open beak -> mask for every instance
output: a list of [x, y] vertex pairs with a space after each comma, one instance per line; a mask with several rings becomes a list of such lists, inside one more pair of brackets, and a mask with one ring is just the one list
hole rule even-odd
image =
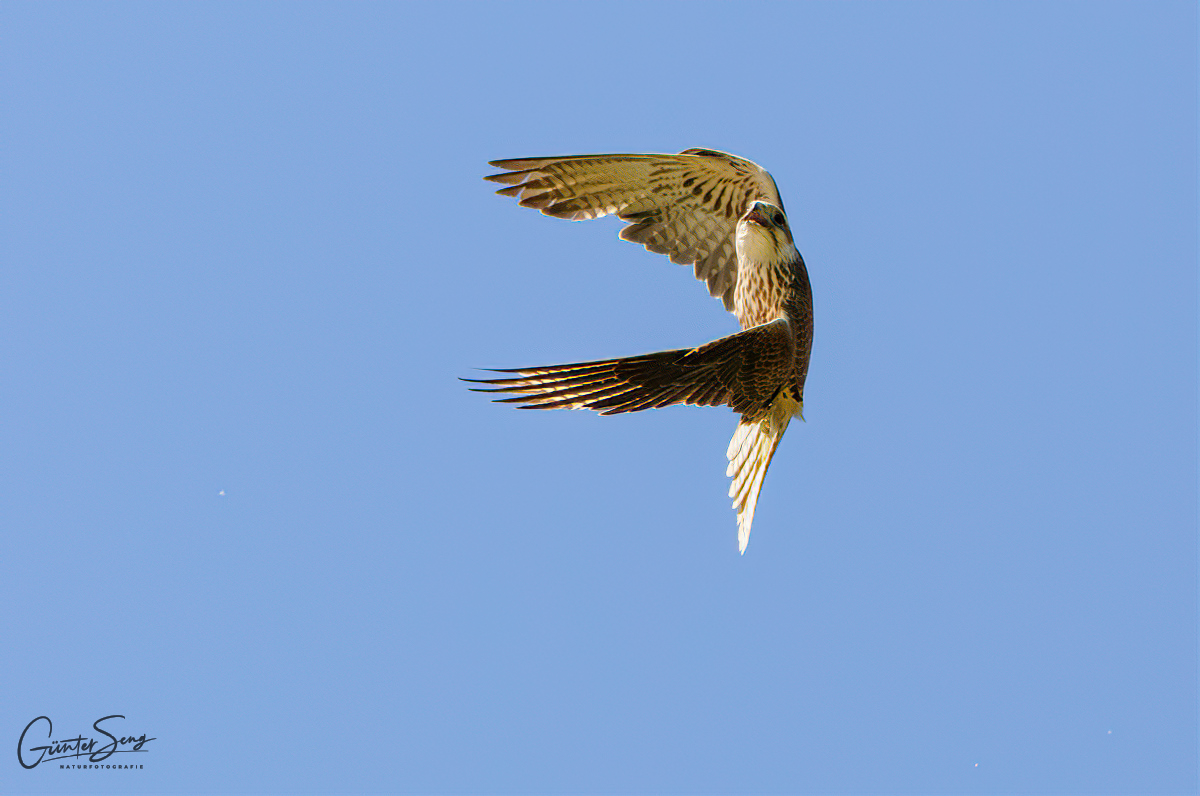
[[746, 221], [765, 227], [769, 225], [769, 221], [756, 203], [744, 216]]

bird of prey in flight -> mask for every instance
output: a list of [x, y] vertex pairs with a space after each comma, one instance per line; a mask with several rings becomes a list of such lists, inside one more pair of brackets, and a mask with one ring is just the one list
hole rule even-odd
[[491, 161], [502, 172], [484, 178], [507, 186], [497, 191], [547, 215], [576, 221], [612, 214], [629, 223], [619, 236], [694, 269], [695, 276], [736, 316], [744, 331], [689, 349], [671, 350], [619, 359], [493, 371], [505, 377], [472, 381], [488, 386], [479, 391], [516, 394], [499, 400], [522, 404], [521, 408], [588, 408], [607, 415], [681, 404], [708, 406], [726, 405], [742, 416], [727, 451], [730, 492], [737, 515], [739, 549], [744, 555], [765, 473], [791, 418], [801, 413], [813, 331], [811, 289], [805, 265], [795, 245], [774, 179], [757, 164], [729, 154], [707, 149], [689, 149], [677, 154], [611, 154], [529, 158]]

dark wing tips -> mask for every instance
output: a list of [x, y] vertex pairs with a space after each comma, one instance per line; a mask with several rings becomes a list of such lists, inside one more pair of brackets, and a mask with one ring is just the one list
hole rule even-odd
[[524, 171], [534, 169], [562, 158], [546, 157], [532, 158], [503, 159], [488, 161], [488, 165], [496, 168], [505, 169], [511, 171]]
[[512, 172], [505, 172], [483, 176], [484, 180], [511, 185], [516, 185], [522, 183], [528, 173], [527, 171], [516, 171]]
[[678, 403], [717, 405], [728, 401], [730, 380], [738, 362], [698, 358], [699, 349], [678, 349], [620, 359], [533, 368], [493, 370], [504, 378], [462, 379], [483, 386], [470, 388], [474, 391], [507, 394], [493, 401], [516, 404], [523, 408], [586, 408], [608, 415], [663, 407]]
[[514, 197], [520, 197], [522, 191], [524, 190], [525, 186], [521, 184], [517, 184], [496, 190], [495, 193], [500, 195]]
[[534, 164], [545, 163], [548, 159], [515, 159], [489, 161], [490, 166], [509, 170], [499, 173], [484, 175], [484, 180], [510, 186], [496, 191], [497, 194], [520, 197], [521, 192], [530, 188], [538, 170]]
[[[557, 192], [554, 184], [543, 170], [536, 168], [528, 168], [483, 176], [485, 180], [507, 185], [495, 191], [497, 194], [518, 199], [519, 206], [540, 210], [546, 214], [561, 217], [571, 217], [581, 209], [587, 209], [581, 200], [564, 200]], [[516, 160], [492, 161], [491, 166], [506, 167], [510, 164], [523, 164], [546, 161]], [[564, 206], [564, 201], [572, 202], [570, 207]]]
[[717, 150], [702, 148], [690, 148], [680, 152], [679, 155], [689, 155], [707, 157], [732, 158], [731, 154]]
[[[508, 159], [488, 161], [489, 166], [507, 170], [500, 173], [486, 175], [482, 178], [488, 181], [512, 185], [519, 185], [533, 180], [536, 175], [544, 173], [545, 169], [571, 157], [543, 157], [539, 158]], [[573, 156], [578, 158], [583, 156]]]
[[519, 393], [513, 397], [495, 398], [495, 402], [520, 404], [519, 409], [550, 409], [572, 407], [600, 409], [605, 408], [605, 401], [614, 399], [630, 391], [631, 387], [613, 373], [615, 362], [605, 362], [593, 367], [584, 362], [579, 365], [553, 366], [549, 368], [497, 370], [493, 372], [524, 374], [523, 378], [477, 379], [462, 380], [488, 386], [480, 388], [470, 388], [474, 391], [490, 393]]

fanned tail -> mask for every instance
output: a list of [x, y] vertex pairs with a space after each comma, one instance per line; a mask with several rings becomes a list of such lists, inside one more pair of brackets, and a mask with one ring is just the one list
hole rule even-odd
[[766, 472], [781, 439], [793, 415], [799, 414], [801, 404], [785, 396], [781, 396], [773, 404], [767, 417], [754, 421], [742, 420], [727, 449], [729, 463], [726, 474], [732, 478], [729, 494], [737, 511], [739, 553], [744, 554], [751, 530], [757, 502]]

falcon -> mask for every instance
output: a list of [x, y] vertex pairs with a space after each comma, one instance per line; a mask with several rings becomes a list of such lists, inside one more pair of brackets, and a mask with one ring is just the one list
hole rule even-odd
[[535, 409], [586, 408], [608, 415], [682, 404], [731, 407], [741, 418], [727, 450], [730, 497], [737, 512], [739, 553], [745, 552], [765, 474], [781, 438], [793, 417], [801, 414], [813, 332], [811, 288], [803, 259], [797, 251], [776, 185], [770, 174], [753, 162], [715, 150], [693, 148], [677, 154], [612, 154], [496, 160], [489, 164], [504, 171], [484, 178], [506, 186], [496, 191], [550, 216], [577, 221], [613, 214], [627, 223], [619, 237], [668, 256], [675, 263], [693, 265], [696, 278], [737, 317], [743, 331], [691, 349], [670, 350], [625, 358], [540, 367], [494, 370], [501, 378], [465, 380], [484, 385], [476, 391], [514, 394], [497, 400]]

